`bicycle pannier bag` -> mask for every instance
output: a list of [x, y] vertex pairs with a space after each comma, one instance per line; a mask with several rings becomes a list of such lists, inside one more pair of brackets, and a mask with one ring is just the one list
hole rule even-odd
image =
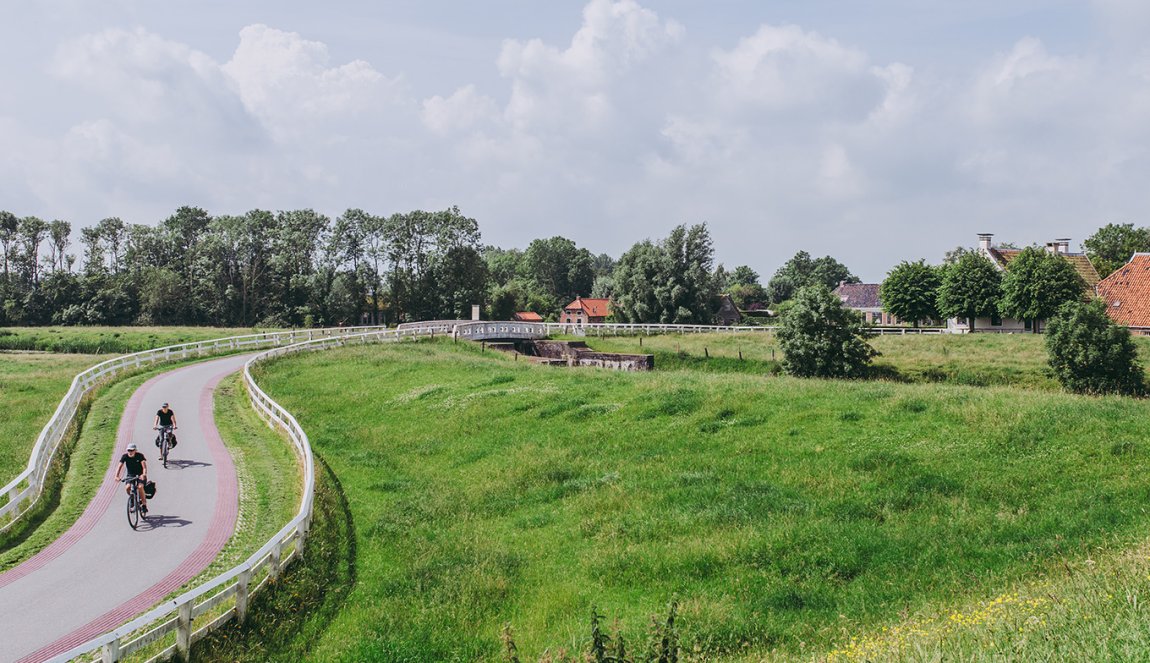
[[144, 488], [144, 492], [147, 498], [151, 499], [155, 496], [156, 490], [156, 483], [150, 480], [146, 482]]

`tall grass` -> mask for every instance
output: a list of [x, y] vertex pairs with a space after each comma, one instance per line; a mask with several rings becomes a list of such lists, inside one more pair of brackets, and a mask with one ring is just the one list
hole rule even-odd
[[1059, 568], [1063, 561], [1121, 549], [1141, 540], [1150, 517], [1143, 506], [1150, 493], [1149, 405], [1131, 400], [947, 386], [825, 382], [685, 371], [627, 374], [530, 366], [440, 342], [338, 350], [278, 360], [262, 369], [261, 384], [295, 414], [342, 483], [355, 524], [354, 555], [358, 580], [325, 630], [315, 631], [306, 651], [315, 660], [500, 660], [500, 632], [512, 623], [518, 654], [529, 661], [547, 651], [582, 649], [591, 605], [619, 618], [625, 632], [642, 632], [648, 616], [678, 596], [682, 648], [698, 659], [805, 658], [842, 647], [845, 635], [873, 633], [942, 607], [975, 604]]

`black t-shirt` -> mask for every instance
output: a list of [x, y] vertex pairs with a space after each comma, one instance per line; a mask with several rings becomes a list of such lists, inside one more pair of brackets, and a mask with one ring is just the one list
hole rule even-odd
[[157, 411], [156, 415], [159, 419], [160, 426], [171, 426], [173, 422], [174, 410], [169, 408], [166, 412], [162, 409]]
[[143, 464], [146, 459], [142, 453], [138, 451], [132, 456], [125, 452], [119, 461], [125, 465], [126, 473], [130, 476], [141, 476], [143, 473]]

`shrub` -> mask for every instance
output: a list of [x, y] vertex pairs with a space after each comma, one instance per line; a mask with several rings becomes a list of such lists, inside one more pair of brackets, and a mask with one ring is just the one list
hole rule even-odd
[[789, 374], [802, 377], [849, 378], [864, 376], [872, 358], [878, 354], [867, 342], [861, 316], [853, 310], [845, 308], [840, 300], [825, 285], [803, 287], [796, 295], [791, 309], [784, 316], [777, 337], [784, 353], [783, 368]]
[[1138, 361], [1136, 348], [1128, 330], [1113, 323], [1105, 313], [1105, 304], [1101, 299], [1089, 304], [1074, 301], [1064, 304], [1048, 324], [1046, 340], [1050, 364], [1057, 378], [1064, 388], [1078, 393], [1099, 394], [1109, 393], [1139, 395], [1145, 392], [1143, 370]]

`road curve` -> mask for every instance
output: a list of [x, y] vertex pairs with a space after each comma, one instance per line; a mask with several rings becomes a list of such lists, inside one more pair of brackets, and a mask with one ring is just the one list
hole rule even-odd
[[[222, 378], [239, 370], [250, 355], [243, 354], [191, 365], [150, 378], [129, 398], [118, 432], [115, 450], [108, 450], [107, 478], [79, 520], [55, 542], [24, 563], [0, 575], [0, 661], [41, 661], [78, 645], [141, 614], [209, 566], [234, 531], [238, 508], [238, 485], [234, 465], [216, 430], [213, 414], [213, 391]], [[135, 441], [148, 459], [149, 477], [157, 483], [157, 496], [149, 502], [149, 517], [134, 532], [126, 522], [124, 489], [112, 480], [119, 457], [130, 441]], [[169, 456], [169, 469], [164, 469], [156, 457], [152, 424], [157, 408], [166, 400], [177, 413], [179, 443]]]

